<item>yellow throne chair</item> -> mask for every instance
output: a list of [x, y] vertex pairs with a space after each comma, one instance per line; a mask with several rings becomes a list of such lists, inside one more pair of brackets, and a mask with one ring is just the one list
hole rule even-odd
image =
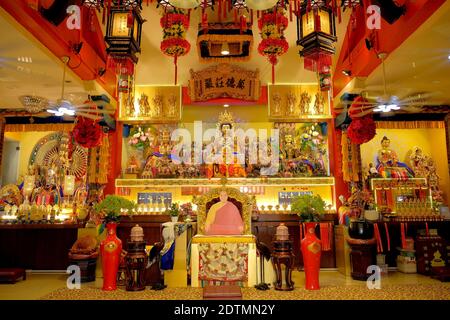
[[[190, 263], [191, 271], [191, 287], [202, 287], [206, 285], [219, 285], [236, 284], [242, 286], [252, 286], [256, 285], [257, 279], [257, 265], [256, 238], [251, 232], [251, 219], [253, 204], [253, 200], [245, 194], [234, 188], [228, 187], [223, 187], [219, 188], [214, 188], [201, 196], [194, 197], [193, 203], [197, 205], [197, 234], [192, 238]], [[220, 201], [220, 196], [224, 190], [228, 197], [228, 202], [231, 202], [238, 210], [241, 216], [243, 224], [243, 230], [241, 234], [213, 235], [208, 235], [206, 231], [206, 223], [211, 207]]]

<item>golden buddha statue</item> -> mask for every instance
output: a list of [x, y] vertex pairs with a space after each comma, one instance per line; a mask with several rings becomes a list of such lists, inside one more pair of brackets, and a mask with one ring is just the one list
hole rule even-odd
[[396, 152], [390, 148], [390, 139], [384, 136], [381, 141], [382, 148], [378, 151], [377, 156], [377, 170], [382, 177], [387, 178], [400, 178], [405, 179], [414, 177], [414, 173], [405, 163], [398, 161], [398, 156]]

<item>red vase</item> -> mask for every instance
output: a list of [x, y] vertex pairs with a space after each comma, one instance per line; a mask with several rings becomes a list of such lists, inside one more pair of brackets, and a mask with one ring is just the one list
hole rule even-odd
[[103, 290], [108, 291], [116, 290], [117, 286], [117, 276], [120, 260], [122, 249], [122, 243], [120, 239], [116, 236], [117, 223], [108, 223], [106, 226], [107, 230], [107, 234], [106, 239], [102, 241], [100, 247], [102, 258], [103, 284]]
[[317, 223], [305, 223], [306, 227], [306, 234], [304, 238], [301, 242], [301, 249], [303, 258], [305, 274], [305, 288], [308, 290], [320, 290], [319, 281], [319, 276], [321, 252], [321, 240], [316, 237], [315, 232], [315, 228]]

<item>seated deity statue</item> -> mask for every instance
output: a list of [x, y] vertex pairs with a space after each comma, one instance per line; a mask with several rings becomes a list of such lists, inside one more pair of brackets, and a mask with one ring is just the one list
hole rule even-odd
[[376, 167], [379, 174], [384, 178], [398, 178], [405, 179], [414, 177], [414, 173], [405, 163], [398, 161], [398, 157], [396, 152], [389, 148], [390, 144], [390, 139], [385, 136], [381, 141], [382, 149], [379, 150], [377, 156], [377, 165]]
[[301, 154], [300, 149], [295, 146], [294, 140], [291, 134], [286, 134], [284, 137], [284, 142], [280, 149], [280, 154], [282, 169], [282, 175], [286, 177], [289, 176], [311, 176], [313, 173], [314, 167], [312, 163], [306, 157]]
[[244, 230], [244, 224], [240, 213], [238, 209], [232, 202], [228, 201], [228, 195], [226, 191], [222, 191], [220, 194], [220, 201], [212, 205], [207, 214], [207, 217], [205, 223], [205, 235], [242, 235]]

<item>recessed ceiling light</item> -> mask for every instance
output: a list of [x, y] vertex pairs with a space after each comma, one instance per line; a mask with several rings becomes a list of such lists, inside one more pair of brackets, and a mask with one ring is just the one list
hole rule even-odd
[[227, 108], [231, 105], [228, 104], [224, 104], [223, 107]]
[[342, 73], [346, 76], [351, 76], [351, 71], [349, 70], [342, 70]]
[[449, 61], [450, 59], [450, 54], [448, 57]]

